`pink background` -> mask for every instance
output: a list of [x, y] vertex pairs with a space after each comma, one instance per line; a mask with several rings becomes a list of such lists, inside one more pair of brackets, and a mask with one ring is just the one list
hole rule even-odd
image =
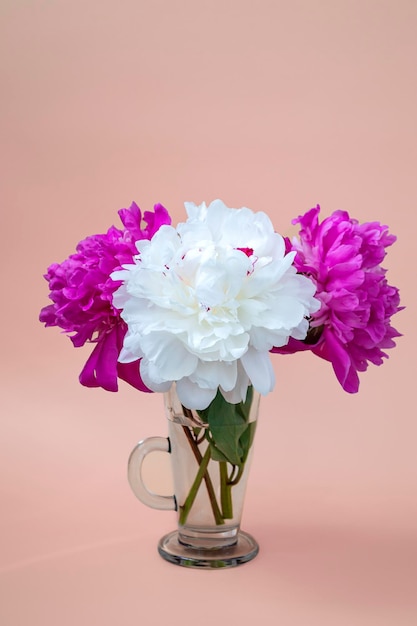
[[[5, 626], [63, 626], [173, 624], [249, 623], [260, 618], [263, 624], [291, 626], [411, 626], [417, 623], [417, 490], [415, 390], [415, 271], [417, 111], [416, 68], [417, 3], [413, 0], [176, 1], [4, 0], [0, 4], [2, 181], [2, 301], [1, 416], [0, 623]], [[324, 216], [341, 207], [362, 221], [381, 220], [399, 237], [386, 259], [390, 282], [400, 287], [405, 309], [394, 323], [404, 335], [386, 363], [363, 374], [360, 394], [351, 397], [340, 389], [329, 365], [308, 354], [274, 358], [277, 381], [275, 392], [263, 400], [243, 527], [257, 537], [262, 551], [255, 561], [235, 570], [209, 572], [179, 569], [161, 560], [155, 549], [160, 536], [175, 526], [174, 514], [147, 509], [131, 494], [126, 477], [126, 459], [138, 438], [166, 433], [161, 396], [142, 395], [123, 385], [118, 394], [81, 388], [76, 378], [90, 350], [75, 350], [57, 329], [44, 329], [36, 318], [47, 301], [47, 286], [42, 276], [50, 262], [63, 260], [85, 235], [104, 231], [117, 220], [116, 211], [135, 199], [144, 210], [161, 201], [178, 221], [184, 219], [183, 201], [209, 201], [220, 196], [229, 205], [268, 211], [278, 232], [287, 233], [291, 218], [320, 202]], [[170, 491], [166, 459], [148, 468], [156, 488]]]

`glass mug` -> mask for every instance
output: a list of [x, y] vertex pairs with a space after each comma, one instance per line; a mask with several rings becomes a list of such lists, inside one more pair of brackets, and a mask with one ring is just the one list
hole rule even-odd
[[[158, 552], [166, 560], [181, 566], [201, 568], [220, 568], [237, 566], [254, 558], [260, 549], [252, 536], [240, 529], [247, 480], [253, 449], [253, 440], [259, 408], [259, 393], [253, 392], [247, 420], [239, 431], [239, 444], [244, 443], [242, 461], [237, 465], [232, 465], [216, 450], [209, 424], [202, 421], [197, 412], [181, 406], [174, 385], [164, 395], [165, 412], [168, 422], [168, 437], [149, 437], [139, 442], [130, 455], [128, 466], [128, 479], [133, 492], [142, 503], [156, 509], [177, 511], [178, 528], [161, 538], [158, 545]], [[153, 451], [170, 453], [175, 495], [167, 496], [155, 494], [148, 489], [142, 477], [142, 465], [146, 456]], [[234, 432], [228, 424], [221, 422], [227, 433]]]

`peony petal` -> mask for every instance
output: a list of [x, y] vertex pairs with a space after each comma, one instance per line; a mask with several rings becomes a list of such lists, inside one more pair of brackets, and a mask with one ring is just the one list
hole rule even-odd
[[323, 332], [322, 339], [317, 345], [312, 348], [313, 353], [331, 362], [337, 378], [344, 390], [350, 393], [356, 393], [359, 388], [359, 379], [357, 375], [356, 370], [352, 367], [352, 363], [349, 355], [347, 351], [343, 346], [336, 338], [330, 329], [326, 328]]
[[266, 395], [273, 390], [275, 383], [275, 377], [273, 368], [270, 360], [269, 353], [260, 352], [252, 348], [250, 348], [241, 358], [241, 362], [254, 388], [263, 395]]
[[133, 387], [143, 392], [153, 392], [144, 383], [140, 375], [140, 361], [134, 361], [136, 362], [124, 363], [117, 363], [117, 371], [118, 377], [126, 382]]
[[189, 376], [196, 369], [198, 362], [198, 358], [187, 349], [177, 337], [166, 332], [161, 332], [157, 331], [141, 337], [140, 345], [147, 360], [152, 363], [162, 379], [167, 380], [176, 380], [185, 376]]
[[101, 387], [106, 390], [114, 392], [118, 390], [117, 377], [117, 360], [118, 356], [117, 339], [117, 331], [115, 329], [105, 335], [100, 339], [86, 363], [79, 377], [81, 384], [88, 387]]
[[221, 385], [220, 390], [223, 396], [226, 400], [228, 402], [235, 404], [246, 400], [247, 393], [248, 387], [250, 383], [249, 379], [240, 361], [237, 361], [237, 380], [235, 385], [233, 389], [229, 391], [225, 391]]
[[95, 371], [97, 362], [101, 348], [101, 347], [98, 343], [92, 352], [90, 356], [87, 360], [79, 376], [79, 380], [82, 385], [90, 388], [99, 387], [99, 383], [97, 381]]
[[162, 381], [156, 382], [154, 376], [149, 375], [149, 363], [145, 359], [141, 359], [140, 364], [140, 375], [144, 383], [147, 388], [154, 392], [165, 392], [169, 390], [172, 384], [172, 381]]
[[237, 380], [237, 361], [227, 362], [210, 362], [200, 361], [195, 371], [190, 376], [190, 380], [198, 385], [202, 388], [217, 388], [220, 384], [225, 390], [230, 391], [235, 387]]
[[184, 406], [192, 409], [201, 410], [207, 408], [215, 397], [218, 389], [202, 389], [195, 383], [191, 382], [189, 378], [184, 378], [176, 382], [176, 387], [179, 399]]

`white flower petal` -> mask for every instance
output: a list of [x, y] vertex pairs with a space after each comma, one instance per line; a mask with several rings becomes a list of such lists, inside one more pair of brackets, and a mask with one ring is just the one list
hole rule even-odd
[[200, 361], [195, 371], [190, 376], [190, 380], [198, 385], [202, 388], [209, 388], [216, 389], [220, 386], [228, 391], [232, 390], [235, 386], [237, 381], [237, 361], [227, 362], [208, 362]]
[[151, 391], [164, 393], [169, 390], [172, 384], [172, 381], [155, 382], [155, 380], [149, 376], [149, 364], [143, 358], [140, 362], [140, 374], [143, 382]]
[[218, 389], [202, 389], [197, 384], [192, 382], [187, 378], [183, 378], [177, 382], [176, 387], [178, 396], [182, 404], [187, 408], [201, 410], [207, 408], [215, 397]]
[[132, 362], [143, 357], [143, 353], [140, 346], [140, 337], [133, 333], [133, 334], [128, 331], [124, 339], [124, 343], [118, 358], [119, 362], [127, 363]]
[[246, 400], [247, 392], [250, 382], [248, 377], [240, 361], [237, 361], [237, 380], [235, 385], [233, 389], [229, 391], [224, 390], [224, 388], [220, 385], [220, 390], [224, 398], [230, 403], [235, 404]]
[[263, 395], [266, 395], [273, 390], [275, 382], [275, 377], [271, 361], [270, 360], [269, 353], [260, 352], [252, 348], [251, 347], [241, 359], [242, 364], [252, 384], [257, 391]]
[[165, 332], [156, 331], [144, 336], [141, 339], [141, 348], [147, 360], [152, 363], [162, 379], [167, 380], [176, 380], [189, 375], [194, 371], [198, 363], [198, 358], [187, 350], [182, 343], [176, 336]]
[[200, 220], [204, 219], [206, 214], [207, 210], [205, 202], [198, 206], [194, 203], [190, 202], [185, 202], [184, 204], [189, 219], [186, 221], [196, 220]]

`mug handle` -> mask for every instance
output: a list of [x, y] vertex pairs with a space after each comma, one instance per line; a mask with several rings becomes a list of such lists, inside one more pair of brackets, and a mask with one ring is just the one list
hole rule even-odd
[[175, 510], [177, 509], [175, 496], [162, 496], [148, 490], [143, 481], [142, 476], [142, 465], [145, 458], [148, 454], [155, 451], [170, 452], [170, 442], [168, 438], [160, 437], [149, 437], [139, 442], [133, 450], [129, 458], [128, 465], [128, 479], [132, 490], [138, 499], [146, 505], [152, 508], [162, 510]]

